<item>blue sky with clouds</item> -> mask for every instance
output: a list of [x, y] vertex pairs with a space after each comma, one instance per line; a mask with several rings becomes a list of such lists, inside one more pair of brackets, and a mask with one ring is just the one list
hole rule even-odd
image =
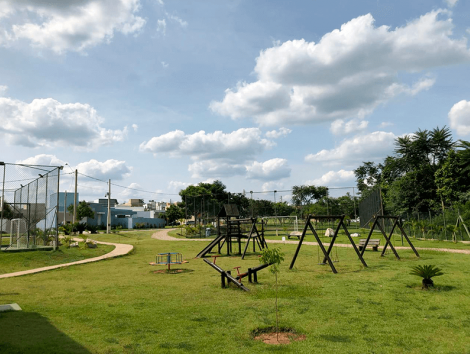
[[[113, 196], [121, 201], [131, 197], [162, 200], [174, 199], [180, 188], [203, 181], [222, 180], [232, 192], [289, 189], [296, 184], [319, 184], [334, 187], [354, 185], [353, 169], [365, 161], [379, 161], [393, 152], [393, 140], [400, 135], [444, 125], [451, 127], [455, 139], [470, 140], [470, 3], [463, 0], [362, 1], [336, 0], [327, 2], [305, 1], [200, 1], [196, 2], [160, 0], [0, 0], [0, 161], [60, 165], [66, 164], [85, 174], [121, 185], [162, 194], [141, 193], [132, 189], [113, 188]], [[80, 196], [89, 200], [104, 196], [106, 185], [80, 178]], [[63, 176], [62, 189], [71, 189], [70, 176]]]

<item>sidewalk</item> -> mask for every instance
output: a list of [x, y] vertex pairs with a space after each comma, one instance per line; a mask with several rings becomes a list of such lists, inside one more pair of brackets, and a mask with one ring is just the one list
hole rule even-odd
[[114, 250], [104, 255], [98, 257], [90, 258], [79, 261], [68, 263], [61, 264], [45, 267], [27, 270], [18, 272], [3, 274], [0, 275], [0, 279], [20, 276], [42, 272], [70, 266], [74, 265], [100, 261], [101, 260], [117, 257], [125, 255], [129, 253], [133, 250], [133, 246], [126, 244], [118, 244], [105, 242], [101, 242], [95, 241], [99, 244], [110, 245], [116, 246]]

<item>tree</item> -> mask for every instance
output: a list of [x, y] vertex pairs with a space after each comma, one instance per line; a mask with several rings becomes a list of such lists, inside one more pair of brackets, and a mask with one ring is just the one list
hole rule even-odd
[[[9, 204], [8, 203], [4, 203], [3, 206], [3, 218], [6, 219], [10, 220], [14, 218], [14, 214]], [[0, 212], [1, 214], [1, 210]]]
[[454, 204], [462, 200], [464, 195], [470, 190], [470, 142], [461, 140], [457, 146], [460, 150], [451, 150], [448, 154], [446, 159], [441, 166], [435, 173], [436, 184], [438, 188], [437, 192], [442, 199], [443, 204]]
[[389, 212], [398, 213], [424, 211], [438, 207], [441, 203], [441, 197], [445, 194], [450, 195], [452, 188], [445, 188], [445, 182], [451, 182], [449, 175], [453, 172], [453, 167], [447, 165], [447, 171], [441, 171], [441, 194], [438, 193], [437, 179], [435, 176], [436, 172], [445, 166], [447, 159], [455, 144], [452, 140], [452, 134], [446, 126], [442, 128], [437, 127], [430, 131], [418, 129], [415, 133], [397, 138], [395, 142], [394, 156], [388, 156], [383, 163], [377, 165], [372, 162], [366, 162], [354, 171], [356, 176], [358, 188], [363, 200], [376, 186], [380, 186], [382, 192], [384, 208]]
[[311, 185], [304, 185], [302, 186], [293, 186], [292, 197], [292, 201], [295, 206], [299, 207], [304, 211], [302, 207], [306, 205], [311, 204], [313, 200], [318, 200], [324, 197], [327, 197], [328, 193], [328, 188], [323, 186], [318, 187]]
[[185, 217], [184, 209], [177, 205], [171, 204], [165, 211], [165, 215], [169, 224]]
[[265, 248], [262, 252], [260, 259], [259, 258], [260, 263], [267, 264], [271, 264], [270, 272], [275, 275], [276, 285], [275, 287], [276, 291], [276, 299], [275, 303], [276, 317], [276, 329], [277, 339], [279, 342], [279, 317], [278, 312], [279, 314], [278, 307], [278, 275], [280, 271], [279, 266], [282, 261], [284, 261], [284, 253], [281, 252], [280, 248], [275, 248], [269, 249]]
[[381, 180], [381, 174], [383, 167], [383, 165], [372, 162], [363, 162], [363, 164], [354, 170], [357, 182], [357, 186], [362, 198], [365, 198], [376, 185], [380, 184]]
[[[86, 217], [89, 218], [94, 219], [95, 214], [93, 210], [86, 201], [80, 201], [77, 207], [77, 221], [81, 220]], [[72, 204], [67, 207], [67, 211], [70, 213], [73, 213], [73, 204]]]

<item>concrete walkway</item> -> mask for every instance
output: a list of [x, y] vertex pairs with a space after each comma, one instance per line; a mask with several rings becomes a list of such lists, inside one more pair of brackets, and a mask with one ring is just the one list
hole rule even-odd
[[83, 264], [102, 260], [121, 256], [125, 255], [129, 253], [133, 250], [133, 246], [128, 244], [119, 244], [104, 242], [94, 241], [98, 244], [109, 245], [115, 246], [114, 250], [104, 255], [96, 257], [68, 263], [61, 264], [45, 267], [10, 273], [4, 274], [0, 274], [0, 279], [20, 276], [42, 272], [70, 266], [79, 264]]
[[[152, 238], [161, 240], [170, 241], [203, 241], [209, 243], [211, 239], [202, 239], [198, 238], [184, 239], [176, 238], [168, 235], [167, 233], [175, 229], [161, 229], [152, 235]], [[418, 250], [444, 252], [450, 253], [465, 254], [470, 254], [470, 250], [455, 249], [441, 248], [430, 248], [414, 247]], [[298, 244], [298, 241], [294, 241], [288, 240], [284, 241], [280, 240], [271, 240], [267, 239], [266, 242], [276, 244]], [[348, 248], [352, 248], [352, 244], [336, 244], [335, 242], [335, 246], [340, 247]], [[409, 247], [395, 246], [395, 250], [407, 250], [412, 249]], [[309, 242], [305, 241], [301, 244], [306, 245], [310, 245], [315, 246], [319, 244], [316, 242]], [[329, 246], [329, 243], [323, 243], [324, 246]], [[384, 249], [381, 245], [378, 249]]]

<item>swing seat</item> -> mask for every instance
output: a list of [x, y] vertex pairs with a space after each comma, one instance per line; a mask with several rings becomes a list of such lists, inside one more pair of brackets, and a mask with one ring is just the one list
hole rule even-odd
[[[367, 245], [367, 246], [372, 247], [373, 251], [378, 251], [378, 247], [380, 244], [380, 239], [370, 239]], [[358, 244], [359, 251], [363, 251], [362, 250], [364, 247], [367, 240], [365, 239], [360, 239], [359, 246]]]

